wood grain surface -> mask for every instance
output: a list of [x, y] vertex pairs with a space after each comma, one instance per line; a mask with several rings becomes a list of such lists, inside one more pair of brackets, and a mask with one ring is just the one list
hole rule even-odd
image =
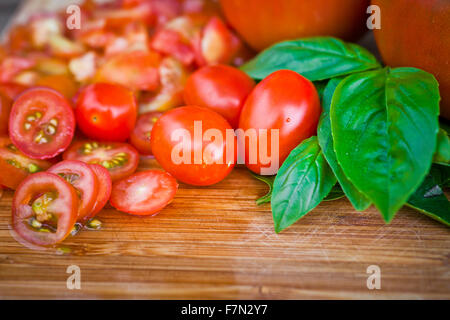
[[[267, 192], [264, 184], [252, 178], [246, 168], [238, 167], [224, 181], [211, 187], [203, 188], [181, 185], [175, 200], [156, 217], [139, 218], [115, 211], [109, 206], [98, 215], [105, 227], [99, 231], [83, 231], [65, 241], [64, 246], [71, 248], [71, 254], [59, 255], [53, 251], [43, 252], [30, 250], [14, 240], [9, 230], [12, 191], [6, 191], [0, 202], [0, 299], [22, 298], [27, 299], [61, 298], [66, 299], [143, 298], [166, 299], [369, 299], [393, 298], [412, 299], [450, 299], [450, 233], [448, 228], [408, 208], [402, 209], [390, 225], [385, 225], [380, 215], [373, 207], [363, 213], [355, 212], [346, 199], [321, 204], [311, 213], [281, 234], [274, 234], [270, 205], [256, 206], [255, 199]], [[72, 264], [81, 268], [81, 290], [70, 290], [66, 288], [67, 268]], [[381, 269], [381, 290], [369, 290], [366, 285], [368, 275], [366, 271], [369, 265], [378, 265]], [[140, 170], [159, 166], [152, 159], [141, 162]], [[41, 0], [32, 0], [34, 6]]]

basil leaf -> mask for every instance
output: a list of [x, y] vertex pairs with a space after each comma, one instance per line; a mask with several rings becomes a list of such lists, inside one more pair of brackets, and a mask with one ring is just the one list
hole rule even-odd
[[330, 115], [329, 114], [332, 97], [336, 88], [343, 79], [338, 78], [333, 78], [324, 90], [324, 97], [323, 110], [318, 127], [318, 139], [320, 146], [327, 161], [336, 176], [339, 183], [345, 194], [356, 210], [360, 211], [364, 211], [371, 205], [371, 201], [358, 190], [346, 176], [343, 171], [337, 160], [333, 145], [333, 141], [331, 129]]
[[323, 80], [325, 81], [316, 81], [313, 83], [318, 93], [321, 103], [323, 103], [324, 93], [324, 91], [328, 83], [328, 80]]
[[417, 210], [438, 221], [450, 227], [450, 203], [440, 187], [436, 178], [437, 171], [431, 170], [417, 190], [410, 197], [406, 205]]
[[430, 171], [430, 174], [432, 174], [437, 183], [440, 187], [445, 188], [450, 187], [450, 167], [437, 164], [433, 164], [433, 165]]
[[294, 223], [317, 206], [329, 193], [332, 188], [336, 183], [336, 178], [327, 163], [320, 149], [317, 139], [317, 137], [313, 136], [303, 142], [292, 151], [279, 170], [274, 182], [271, 206], [274, 220], [275, 230], [278, 233]]
[[362, 47], [355, 44], [347, 43], [335, 38], [329, 37], [316, 37], [310, 38], [280, 42], [268, 48], [260, 53], [253, 59], [241, 66], [241, 69], [254, 79], [263, 79], [270, 74], [281, 69], [288, 69], [299, 73], [311, 81], [322, 80], [328, 79], [357, 72], [380, 68], [380, 65], [376, 59], [369, 51]]
[[325, 201], [332, 201], [340, 199], [346, 196], [339, 184], [337, 183], [331, 190], [327, 196], [322, 200]]
[[445, 130], [441, 129], [440, 129], [438, 134], [436, 151], [434, 155], [433, 162], [436, 163], [447, 166], [450, 166], [450, 138]]
[[348, 179], [375, 204], [386, 222], [390, 221], [421, 183], [429, 170], [436, 145], [436, 136], [438, 131], [439, 95], [438, 83], [432, 75], [421, 70], [413, 68], [404, 68], [392, 69], [387, 68], [347, 77], [338, 86], [333, 97], [330, 111], [333, 138], [337, 159]]
[[269, 188], [269, 190], [267, 194], [263, 196], [256, 200], [256, 204], [259, 205], [261, 205], [265, 203], [269, 203], [271, 200], [272, 193], [275, 176], [264, 176], [256, 174], [252, 172], [251, 171], [252, 176], [261, 181], [267, 184]]

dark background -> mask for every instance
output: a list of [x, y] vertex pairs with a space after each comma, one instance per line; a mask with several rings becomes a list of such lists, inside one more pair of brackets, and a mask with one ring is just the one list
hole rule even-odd
[[2, 30], [15, 10], [18, 6], [21, 1], [22, 0], [0, 0], [0, 30]]

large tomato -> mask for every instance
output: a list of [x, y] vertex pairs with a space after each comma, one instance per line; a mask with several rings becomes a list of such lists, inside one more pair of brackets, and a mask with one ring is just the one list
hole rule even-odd
[[278, 41], [302, 37], [325, 35], [334, 36], [349, 40], [355, 39], [365, 31], [366, 11], [370, 0], [250, 0], [220, 0], [224, 12], [229, 22], [238, 32], [254, 49], [261, 50]]
[[238, 135], [241, 150], [245, 152], [245, 162], [248, 168], [256, 173], [266, 175], [274, 175], [283, 162], [292, 150], [305, 139], [315, 134], [321, 110], [318, 94], [313, 84], [307, 79], [295, 72], [287, 70], [281, 70], [271, 74], [257, 85], [247, 99], [242, 110], [238, 127], [245, 132], [245, 137]]
[[441, 115], [450, 120], [450, 1], [446, 0], [373, 0], [372, 3], [379, 6], [381, 10], [381, 29], [375, 31], [376, 42], [386, 65], [417, 67], [434, 74], [439, 82], [442, 99], [441, 104]]

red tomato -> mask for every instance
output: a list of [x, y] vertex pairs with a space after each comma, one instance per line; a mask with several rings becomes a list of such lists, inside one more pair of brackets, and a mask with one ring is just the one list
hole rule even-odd
[[159, 85], [159, 78], [158, 67], [160, 63], [160, 55], [154, 52], [134, 51], [132, 52], [126, 52], [114, 56], [107, 60], [105, 64], [98, 70], [94, 80], [96, 82], [103, 82], [116, 83], [128, 87], [133, 90], [147, 90], [151, 91], [157, 89]]
[[0, 82], [11, 82], [14, 78], [17, 75], [21, 72], [31, 68], [35, 65], [35, 61], [31, 59], [22, 57], [14, 56], [9, 56], [1, 61], [0, 66]]
[[19, 96], [15, 101], [12, 108], [9, 123], [9, 133], [12, 141], [16, 147], [29, 157], [39, 159], [43, 159], [52, 158], [65, 150], [71, 142], [74, 134], [75, 126], [75, 118], [70, 103], [59, 93], [52, 89], [36, 87], [28, 90]]
[[48, 172], [55, 174], [63, 178], [75, 188], [79, 197], [78, 216], [78, 221], [85, 221], [92, 211], [94, 207], [98, 193], [98, 185], [99, 185], [97, 177], [89, 165], [83, 162], [74, 160], [67, 160], [58, 163], [50, 168]]
[[94, 206], [91, 212], [88, 217], [88, 219], [93, 218], [96, 214], [102, 210], [108, 201], [110, 197], [112, 188], [112, 183], [111, 176], [106, 168], [100, 165], [94, 164], [90, 164], [91, 168], [96, 175], [99, 183], [98, 195]]
[[161, 53], [172, 56], [181, 61], [184, 65], [188, 65], [192, 64], [195, 60], [195, 53], [193, 48], [190, 43], [183, 38], [182, 34], [175, 30], [167, 29], [161, 29], [156, 32], [152, 39], [151, 45], [153, 49]]
[[242, 108], [247, 97], [253, 89], [255, 82], [246, 74], [238, 69], [224, 65], [215, 65], [201, 68], [195, 72], [188, 78], [184, 91], [184, 99], [186, 104], [191, 105], [196, 105], [214, 110], [221, 115], [235, 128], [238, 126], [239, 118]]
[[113, 181], [126, 177], [134, 173], [137, 169], [139, 158], [139, 154], [131, 145], [124, 143], [109, 142], [79, 141], [73, 144], [63, 155], [63, 160], [77, 160], [92, 164], [99, 164], [106, 168], [109, 172]]
[[5, 137], [0, 137], [0, 184], [12, 189], [16, 189], [19, 184], [30, 174], [48, 169], [51, 165], [51, 163], [45, 160], [36, 160], [28, 157], [22, 153], [14, 146], [9, 138]]
[[[239, 127], [245, 131], [249, 130], [256, 130], [257, 145], [249, 146], [250, 143], [245, 143], [245, 163], [250, 170], [259, 174], [273, 175], [277, 172], [279, 167], [294, 148], [305, 139], [315, 134], [321, 110], [318, 94], [313, 84], [308, 80], [297, 73], [287, 70], [282, 70], [273, 73], [258, 84], [249, 96], [245, 103], [241, 113]], [[260, 129], [267, 129], [267, 150], [260, 150], [260, 145], [265, 142]], [[279, 129], [279, 141], [271, 141], [272, 129]], [[266, 155], [272, 156], [274, 161], [261, 158], [261, 152]], [[278, 158], [272, 153], [272, 148], [278, 151]], [[245, 140], [239, 138], [241, 147]], [[261, 172], [263, 167], [266, 172]]]
[[185, 106], [168, 111], [156, 122], [152, 130], [151, 141], [151, 148], [154, 155], [163, 168], [179, 180], [189, 184], [202, 186], [211, 185], [224, 179], [232, 170], [236, 162], [236, 139], [232, 128], [228, 122], [217, 113], [208, 109], [194, 106]]
[[90, 138], [103, 141], [125, 141], [129, 136], [135, 124], [137, 115], [137, 107], [133, 92], [119, 85], [104, 83], [97, 83], [88, 86], [83, 89], [78, 96], [75, 111], [77, 122], [79, 127], [84, 134]]
[[157, 213], [170, 203], [175, 196], [178, 186], [176, 180], [168, 173], [157, 170], [151, 170], [137, 173], [136, 173], [117, 182], [113, 185], [110, 202], [113, 207], [120, 211], [135, 215], [153, 215]]
[[16, 83], [8, 82], [6, 83], [0, 83], [0, 93], [1, 93], [8, 97], [9, 99], [14, 100], [23, 92], [28, 89], [28, 87], [24, 85]]
[[152, 153], [150, 143], [151, 132], [154, 125], [158, 119], [163, 114], [159, 112], [151, 112], [142, 115], [139, 117], [135, 127], [131, 134], [130, 139], [131, 144], [143, 155], [151, 155]]
[[0, 92], [0, 135], [4, 135], [8, 134], [8, 125], [9, 119], [12, 103], [11, 99], [4, 95]]
[[56, 75], [47, 75], [39, 78], [35, 85], [39, 86], [43, 86], [51, 88], [57, 91], [65, 96], [69, 101], [74, 96], [78, 89], [77, 85], [73, 78], [67, 75], [63, 74]]
[[53, 245], [62, 241], [69, 235], [77, 219], [78, 203], [78, 197], [74, 188], [63, 179], [54, 174], [46, 172], [41, 172], [30, 176], [21, 183], [15, 193], [12, 206], [12, 225], [15, 232], [25, 241], [36, 245], [45, 246]]
[[3, 191], [4, 187], [0, 185], [0, 199], [1, 199], [3, 195]]

